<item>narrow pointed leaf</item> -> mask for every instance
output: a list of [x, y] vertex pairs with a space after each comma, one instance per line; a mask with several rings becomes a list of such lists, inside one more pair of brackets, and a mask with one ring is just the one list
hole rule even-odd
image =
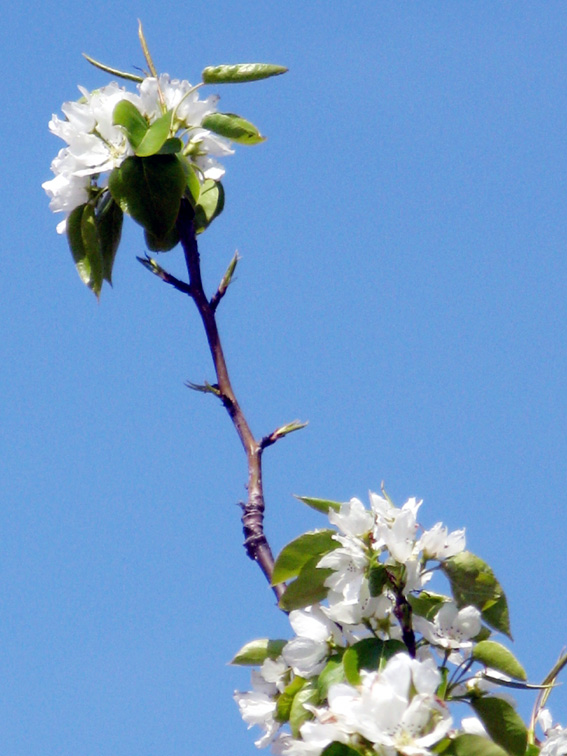
[[252, 145], [265, 141], [265, 137], [262, 136], [259, 131], [252, 123], [241, 117], [235, 114], [229, 113], [212, 113], [204, 118], [201, 123], [202, 127], [231, 140], [238, 143]]
[[94, 208], [88, 204], [78, 206], [72, 211], [67, 220], [67, 238], [77, 270], [82, 281], [99, 297], [103, 280], [103, 263], [96, 226]]
[[109, 178], [109, 187], [111, 194], [120, 207], [149, 232], [159, 239], [164, 239], [174, 226], [179, 210], [181, 197], [185, 191], [186, 177], [180, 161], [173, 155], [155, 155], [145, 158], [130, 156], [117, 168], [112, 171]]
[[97, 61], [83, 52], [82, 54], [84, 58], [95, 67], [106, 72], [113, 76], [140, 83], [143, 81], [143, 77], [139, 75], [121, 71], [120, 70], [106, 65]]
[[511, 637], [507, 601], [503, 590], [490, 567], [481, 559], [470, 552], [464, 551], [441, 563], [441, 568], [448, 578], [451, 584], [452, 593], [459, 608], [470, 605], [474, 606], [481, 611], [484, 620], [493, 628]]
[[282, 66], [274, 64], [256, 63], [248, 63], [244, 64], [226, 64], [206, 67], [202, 73], [202, 81], [206, 84], [239, 83], [254, 81], [263, 79], [285, 73], [288, 69]]
[[340, 511], [341, 503], [333, 501], [310, 497], [306, 497], [295, 495], [295, 498], [306, 504], [317, 511], [328, 514], [329, 510]]
[[260, 666], [267, 658], [276, 659], [280, 654], [287, 641], [283, 640], [257, 639], [246, 644], [240, 649], [229, 664], [243, 666]]
[[471, 704], [475, 712], [482, 722], [486, 730], [495, 742], [513, 756], [524, 756], [527, 744], [528, 736], [526, 727], [522, 719], [511, 704], [500, 698], [486, 696], [471, 700]]
[[140, 112], [133, 103], [125, 99], [117, 103], [113, 112], [113, 124], [123, 128], [134, 151], [142, 141], [149, 127], [146, 119]]
[[492, 669], [500, 671], [509, 676], [523, 681], [527, 680], [526, 672], [520, 663], [512, 653], [511, 651], [498, 642], [487, 640], [483, 640], [475, 645], [472, 652], [472, 657], [483, 664]]
[[98, 233], [103, 266], [103, 278], [112, 284], [112, 270], [116, 254], [120, 241], [123, 222], [123, 212], [113, 199], [109, 193], [107, 193], [104, 202], [96, 214], [96, 222]]
[[325, 599], [329, 590], [324, 584], [326, 579], [332, 574], [332, 570], [319, 568], [318, 569], [317, 564], [320, 560], [320, 554], [313, 559], [306, 563], [299, 573], [298, 577], [288, 585], [286, 590], [279, 603], [279, 607], [285, 611], [304, 608]]
[[333, 538], [335, 531], [328, 529], [308, 532], [295, 539], [284, 547], [278, 556], [274, 566], [272, 578], [272, 585], [277, 585], [297, 576], [306, 563], [317, 556], [321, 557], [341, 545]]
[[509, 756], [507, 751], [488, 738], [479, 735], [469, 734], [463, 734], [451, 740], [447, 748], [442, 752], [444, 756]]
[[[162, 148], [170, 136], [172, 113], [168, 112], [155, 121], [147, 130], [139, 144], [135, 149], [135, 154], [140, 157], [148, 157], [161, 151]], [[178, 152], [178, 149], [172, 152]]]

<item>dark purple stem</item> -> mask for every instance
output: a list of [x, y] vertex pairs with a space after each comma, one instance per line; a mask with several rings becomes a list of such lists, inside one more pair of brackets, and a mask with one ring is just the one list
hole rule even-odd
[[[220, 398], [230, 417], [246, 453], [248, 468], [248, 501], [242, 504], [242, 522], [245, 539], [244, 544], [248, 556], [258, 563], [267, 580], [271, 584], [274, 562], [272, 553], [264, 533], [263, 524], [265, 507], [262, 480], [262, 446], [255, 438], [239, 405], [231, 385], [215, 317], [216, 303], [207, 299], [203, 286], [200, 265], [200, 257], [193, 223], [194, 213], [188, 201], [183, 198], [177, 221], [177, 228], [184, 252], [189, 278], [188, 293], [194, 301], [202, 320], [215, 369]], [[271, 586], [279, 601], [285, 590], [285, 585]]]

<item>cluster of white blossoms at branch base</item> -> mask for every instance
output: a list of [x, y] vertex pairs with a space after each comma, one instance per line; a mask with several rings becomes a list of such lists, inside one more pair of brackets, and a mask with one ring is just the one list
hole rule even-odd
[[[333, 537], [336, 546], [322, 556], [316, 567], [330, 571], [326, 579], [327, 601], [291, 611], [288, 618], [296, 636], [283, 644], [277, 655], [270, 654], [252, 674], [252, 691], [234, 694], [242, 716], [249, 726], [257, 725], [263, 732], [255, 744], [259, 747], [271, 746], [273, 753], [289, 756], [319, 756], [332, 742], [350, 747], [353, 754], [375, 751], [386, 756], [427, 756], [434, 745], [455, 732], [448, 702], [448, 665], [455, 665], [450, 683], [454, 690], [465, 690], [480, 679], [469, 672], [471, 651], [475, 638], [481, 631], [481, 612], [473, 606], [458, 607], [449, 597], [423, 591], [436, 568], [465, 549], [465, 530], [450, 532], [440, 523], [423, 532], [416, 519], [421, 502], [411, 498], [399, 509], [386, 498], [371, 492], [369, 510], [357, 498], [329, 511], [329, 521], [339, 530]], [[420, 597], [431, 607], [429, 620], [412, 611], [412, 602]], [[486, 733], [479, 719], [469, 717], [461, 726], [461, 731]]]
[[55, 177], [41, 184], [50, 199], [50, 209], [54, 212], [62, 212], [66, 216], [57, 226], [58, 233], [65, 233], [67, 216], [76, 208], [90, 199], [89, 191], [94, 181], [98, 187], [104, 186], [108, 173], [119, 166], [133, 151], [122, 128], [113, 124], [114, 107], [122, 100], [130, 101], [148, 121], [151, 126], [166, 110], [174, 110], [173, 135], [179, 136], [185, 144], [183, 153], [197, 169], [199, 180], [211, 179], [218, 182], [224, 174], [224, 168], [216, 159], [233, 153], [228, 140], [200, 126], [204, 117], [216, 111], [218, 96], [212, 95], [203, 100], [199, 99], [197, 89], [185, 81], [170, 78], [166, 73], [157, 78], [147, 77], [138, 86], [138, 93], [132, 93], [114, 82], [91, 92], [80, 86], [81, 99], [63, 103], [64, 120], [54, 114], [49, 124], [50, 131], [65, 141], [67, 146], [61, 150], [50, 165]]

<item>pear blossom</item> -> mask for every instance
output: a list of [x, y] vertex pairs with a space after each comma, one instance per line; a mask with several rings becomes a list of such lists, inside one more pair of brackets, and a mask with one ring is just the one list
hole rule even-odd
[[[443, 604], [435, 616], [434, 621], [431, 622], [420, 616], [416, 616], [413, 621], [413, 628], [421, 633], [425, 639], [434, 646], [452, 651], [458, 650], [468, 652], [472, 647], [472, 639], [481, 631], [481, 614], [479, 610], [472, 606], [465, 607], [459, 610], [455, 602], [448, 602]], [[462, 659], [461, 655], [453, 658], [449, 657], [452, 662], [459, 663]]]
[[294, 670], [295, 674], [305, 678], [309, 678], [319, 673], [323, 668], [329, 655], [330, 643], [337, 645], [342, 645], [342, 634], [336, 624], [324, 614], [319, 606], [315, 605], [302, 610], [295, 610], [290, 613], [289, 619], [292, 627], [296, 633], [296, 637], [287, 643], [282, 650], [282, 656], [286, 663]]
[[224, 174], [224, 168], [216, 158], [234, 154], [229, 141], [200, 126], [204, 117], [214, 112], [219, 98], [214, 95], [200, 101], [196, 87], [163, 74], [159, 78], [147, 77], [138, 86], [138, 93], [133, 93], [114, 82], [91, 92], [80, 86], [81, 100], [62, 103], [62, 109], [65, 119], [53, 115], [49, 123], [49, 130], [67, 144], [51, 163], [51, 169], [56, 177], [41, 184], [50, 199], [50, 210], [64, 214], [64, 218], [57, 226], [58, 233], [65, 233], [67, 217], [76, 207], [87, 202], [94, 191], [105, 187], [109, 172], [120, 166], [123, 161], [134, 153], [123, 129], [112, 122], [115, 106], [122, 100], [130, 101], [148, 121], [150, 125], [163, 114], [163, 106], [175, 113], [171, 136], [178, 135], [185, 143], [183, 154], [196, 167], [199, 180], [211, 179], [219, 182]]
[[429, 530], [424, 532], [418, 542], [418, 547], [424, 554], [425, 558], [430, 559], [437, 559], [440, 561], [447, 559], [463, 551], [465, 547], [465, 530], [463, 529], [448, 533], [448, 529], [439, 522]]
[[555, 726], [546, 733], [546, 738], [541, 747], [540, 756], [566, 756], [567, 752], [567, 728], [562, 728], [559, 726]]

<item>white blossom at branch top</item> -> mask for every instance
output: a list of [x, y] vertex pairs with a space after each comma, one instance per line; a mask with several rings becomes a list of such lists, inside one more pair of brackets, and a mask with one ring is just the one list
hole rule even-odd
[[[415, 616], [413, 620], [413, 628], [419, 632], [433, 645], [448, 650], [458, 650], [468, 652], [472, 647], [472, 639], [477, 636], [481, 629], [481, 614], [479, 610], [472, 606], [465, 607], [459, 610], [454, 602], [448, 602], [443, 604], [435, 616], [434, 621], [431, 622], [420, 616]], [[459, 664], [459, 659], [449, 659]]]
[[442, 561], [451, 557], [463, 551], [465, 547], [465, 530], [463, 529], [448, 533], [448, 529], [441, 524], [443, 523], [437, 523], [434, 527], [429, 530], [424, 532], [418, 542], [418, 548], [423, 552], [425, 557], [429, 559], [435, 559]]
[[415, 557], [417, 549], [416, 543], [417, 523], [417, 513], [422, 502], [410, 497], [400, 510], [391, 504], [388, 500], [370, 492], [371, 507], [375, 515], [374, 535], [376, 547], [383, 547], [387, 548], [393, 559], [401, 563], [405, 563]]
[[61, 106], [66, 119], [53, 115], [49, 125], [50, 131], [68, 144], [52, 162], [51, 169], [56, 177], [41, 184], [50, 199], [50, 210], [64, 213], [64, 220], [57, 225], [58, 234], [66, 231], [66, 219], [73, 209], [88, 201], [92, 181], [98, 186], [104, 186], [108, 173], [121, 164], [133, 151], [122, 128], [113, 124], [113, 112], [119, 101], [128, 100], [152, 123], [163, 114], [159, 93], [161, 89], [166, 108], [176, 110], [172, 134], [180, 137], [185, 142], [184, 153], [195, 167], [199, 178], [219, 181], [224, 174], [224, 167], [215, 159], [234, 153], [229, 141], [202, 127], [201, 122], [206, 115], [215, 113], [218, 97], [212, 96], [200, 101], [197, 91], [188, 81], [172, 80], [165, 74], [156, 79], [149, 76], [138, 85], [139, 94], [129, 92], [115, 82], [92, 92], [80, 86], [81, 100], [66, 102]]

